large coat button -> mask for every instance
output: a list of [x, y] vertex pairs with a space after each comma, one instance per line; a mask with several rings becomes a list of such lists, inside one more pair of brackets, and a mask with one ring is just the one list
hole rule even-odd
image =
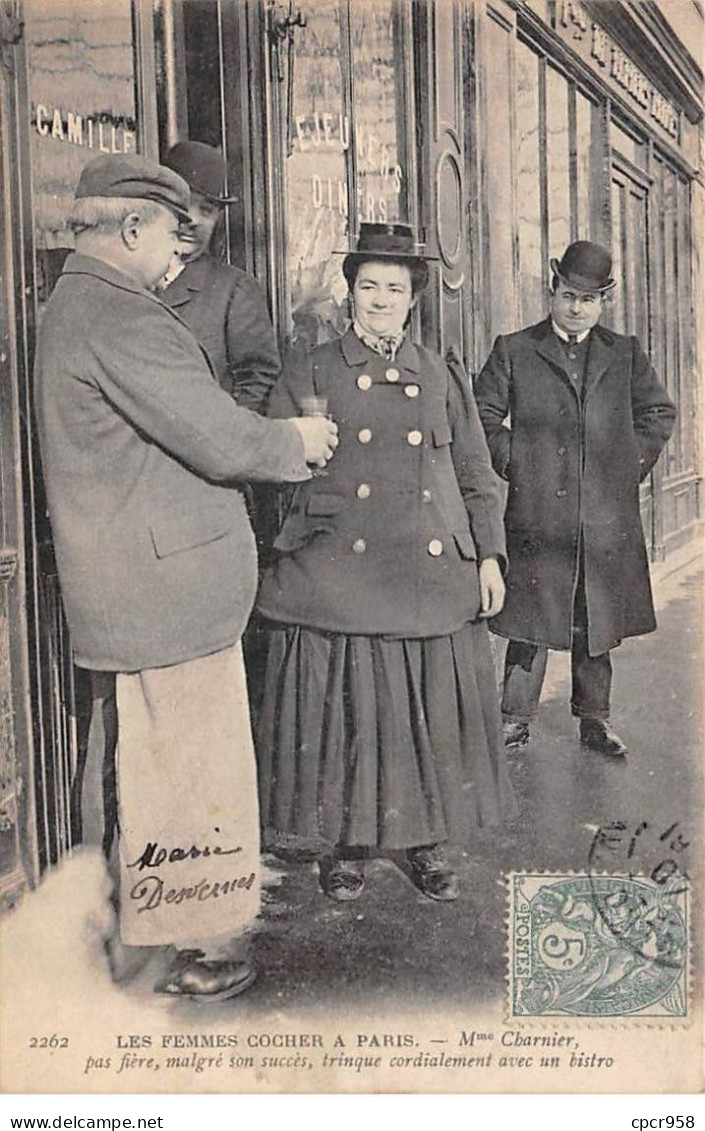
[[418, 446], [422, 444], [423, 440], [423, 435], [421, 431], [417, 430], [411, 430], [407, 436], [407, 442], [412, 446]]
[[416, 398], [419, 394], [420, 390], [418, 385], [413, 383], [404, 385], [404, 392], [407, 397], [412, 398]]
[[421, 493], [421, 497], [423, 502], [430, 502], [432, 498], [432, 494], [429, 488], [424, 488]]
[[394, 367], [389, 367], [385, 372], [385, 377], [387, 381], [393, 383], [399, 381], [400, 374], [398, 369]]
[[353, 552], [357, 554], [361, 554], [365, 553], [366, 549], [366, 543], [364, 539], [360, 538], [353, 543], [352, 548]]
[[357, 379], [356, 383], [358, 388], [362, 391], [368, 391], [372, 386], [372, 378], [367, 374], [361, 374]]
[[562, 498], [567, 496], [567, 490], [563, 488], [558, 488], [555, 493], [557, 498]]
[[361, 483], [358, 487], [356, 493], [358, 498], [363, 500], [369, 498], [371, 494], [371, 488], [369, 484], [365, 483]]
[[431, 556], [438, 557], [442, 555], [443, 551], [443, 543], [438, 539], [432, 539], [428, 545], [428, 551]]
[[358, 441], [362, 444], [366, 444], [370, 442], [372, 438], [372, 433], [371, 429], [367, 428], [362, 428], [358, 433]]

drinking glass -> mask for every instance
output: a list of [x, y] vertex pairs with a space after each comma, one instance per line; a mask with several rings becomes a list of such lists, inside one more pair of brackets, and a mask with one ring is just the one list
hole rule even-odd
[[[326, 418], [329, 416], [328, 409], [328, 399], [326, 395], [314, 395], [302, 397], [300, 404], [302, 416], [310, 418]], [[323, 467], [312, 466], [311, 470], [313, 477], [319, 477], [328, 475], [328, 469]]]

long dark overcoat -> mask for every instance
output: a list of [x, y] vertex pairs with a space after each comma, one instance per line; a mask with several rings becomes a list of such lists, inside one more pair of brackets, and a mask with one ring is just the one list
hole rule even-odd
[[237, 267], [225, 264], [209, 254], [205, 254], [186, 264], [181, 272], [162, 294], [163, 301], [175, 310], [195, 335], [207, 354], [219, 383], [241, 406], [256, 411], [261, 411], [281, 369], [276, 340], [263, 292], [255, 279]]
[[655, 624], [646, 550], [639, 509], [639, 482], [649, 474], [673, 428], [675, 409], [636, 338], [623, 336], [597, 325], [591, 332], [584, 392], [569, 377], [565, 352], [548, 320], [514, 334], [499, 337], [476, 383], [476, 399], [496, 469], [509, 483], [505, 518], [509, 564], [505, 609], [490, 624], [502, 636], [562, 649], [571, 648], [573, 601], [577, 582], [581, 534], [584, 551], [590, 654], [605, 653], [623, 638], [653, 631]]

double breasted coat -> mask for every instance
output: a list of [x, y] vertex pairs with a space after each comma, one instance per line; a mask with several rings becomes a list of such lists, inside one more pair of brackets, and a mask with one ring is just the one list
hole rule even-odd
[[227, 265], [208, 253], [186, 264], [178, 276], [162, 293], [162, 300], [175, 310], [193, 332], [207, 354], [219, 383], [241, 406], [256, 411], [261, 411], [281, 369], [279, 354], [264, 295], [255, 279], [235, 266]]
[[648, 475], [673, 429], [675, 408], [636, 338], [620, 335], [598, 325], [591, 331], [583, 390], [569, 375], [566, 354], [548, 320], [514, 334], [499, 337], [475, 385], [476, 399], [496, 469], [509, 483], [505, 518], [509, 563], [504, 610], [490, 623], [495, 633], [561, 650], [571, 648], [573, 607], [581, 548], [584, 559], [590, 654], [603, 654], [625, 637], [649, 632], [656, 628], [639, 504], [639, 483]]
[[46, 489], [60, 581], [77, 664], [89, 668], [126, 672], [175, 664], [227, 648], [239, 639], [252, 608], [257, 576], [255, 545], [239, 484], [243, 480], [301, 481], [309, 478], [299, 431], [290, 423], [266, 420], [239, 406], [218, 386], [202, 348], [175, 312], [108, 264], [86, 256], [71, 255], [47, 306], [39, 335], [36, 365], [36, 408]]
[[259, 611], [273, 620], [348, 634], [432, 637], [455, 632], [479, 612], [478, 561], [491, 556], [503, 557], [505, 549], [499, 482], [491, 467], [490, 457], [467, 378], [453, 374], [438, 355], [405, 339], [393, 362], [376, 354], [350, 330], [342, 339], [316, 347], [299, 367], [286, 370], [270, 399], [269, 414], [285, 417], [300, 413], [305, 396], [327, 395], [329, 413], [339, 426], [339, 445], [326, 474], [298, 487], [275, 547], [279, 555], [264, 577], [258, 600]]

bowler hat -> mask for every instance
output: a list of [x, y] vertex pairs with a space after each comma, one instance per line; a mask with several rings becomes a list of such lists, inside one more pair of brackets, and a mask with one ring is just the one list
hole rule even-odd
[[370, 260], [403, 259], [419, 262], [435, 258], [425, 253], [415, 239], [413, 229], [408, 225], [400, 223], [387, 224], [381, 223], [360, 223], [356, 250], [346, 253], [338, 252], [334, 254], [346, 254], [342, 267], [345, 274], [346, 265]]
[[164, 205], [181, 218], [187, 219], [190, 200], [189, 188], [185, 181], [173, 171], [144, 156], [136, 154], [100, 155], [83, 167], [75, 192], [75, 199], [94, 197], [117, 197], [148, 200]]
[[555, 259], [550, 260], [551, 270], [562, 280], [576, 290], [587, 291], [607, 291], [615, 286], [615, 280], [611, 277], [612, 261], [610, 253], [600, 245], [587, 241], [577, 241], [568, 246], [560, 262]]
[[200, 194], [210, 200], [221, 204], [232, 203], [237, 198], [225, 194], [227, 166], [225, 159], [218, 150], [204, 143], [196, 141], [183, 141], [174, 145], [167, 154], [164, 160], [164, 164], [185, 179], [192, 191]]

